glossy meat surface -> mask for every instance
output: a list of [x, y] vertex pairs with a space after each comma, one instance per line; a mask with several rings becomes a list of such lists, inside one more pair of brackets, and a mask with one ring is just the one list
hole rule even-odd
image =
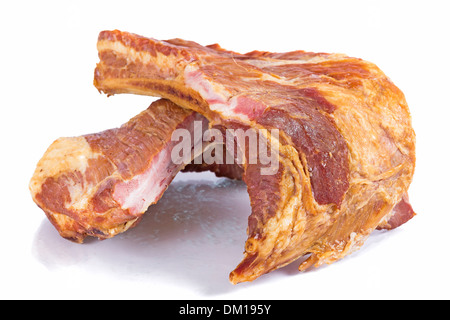
[[107, 130], [96, 134], [90, 134], [78, 137], [59, 138], [50, 146], [37, 165], [35, 172], [30, 182], [30, 189], [34, 201], [46, 214], [49, 219], [63, 237], [79, 243], [88, 235], [104, 239], [125, 231], [137, 223], [150, 205], [158, 201], [176, 174], [184, 167], [184, 163], [178, 164], [171, 161], [171, 152], [175, 143], [171, 138], [173, 131], [180, 128], [193, 132], [193, 124], [196, 120], [204, 123], [207, 129], [207, 120], [199, 114], [179, 107], [167, 100], [162, 99], [155, 102], [147, 109], [119, 128]]
[[[177, 39], [161, 41], [115, 30], [101, 32], [98, 40], [99, 62], [96, 69], [94, 83], [99, 90], [107, 94], [128, 93], [164, 97], [183, 107], [194, 110], [204, 115], [212, 125], [259, 129], [279, 128], [279, 138], [269, 136], [267, 141], [279, 151], [279, 165], [277, 174], [262, 176], [260, 170], [261, 164], [244, 164], [242, 176], [247, 185], [252, 207], [243, 260], [230, 275], [231, 282], [251, 281], [261, 275], [309, 254], [309, 259], [301, 264], [300, 269], [333, 262], [358, 249], [373, 230], [379, 225], [385, 225], [395, 212], [394, 207], [405, 197], [413, 175], [415, 160], [415, 137], [406, 101], [402, 93], [378, 67], [366, 61], [339, 54], [312, 53], [301, 51], [278, 53], [255, 51], [245, 54], [224, 50], [219, 45], [203, 46], [193, 42]], [[403, 224], [413, 214], [398, 214]]]

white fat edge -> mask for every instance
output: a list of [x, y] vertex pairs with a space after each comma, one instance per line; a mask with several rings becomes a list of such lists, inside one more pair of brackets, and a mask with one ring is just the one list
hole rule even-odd
[[[142, 213], [146, 211], [150, 205], [154, 203], [156, 199], [167, 187], [167, 183], [160, 184], [170, 175], [165, 173], [160, 175], [162, 169], [166, 171], [169, 169], [171, 161], [166, 161], [169, 157], [167, 153], [171, 151], [171, 147], [165, 147], [152, 161], [148, 170], [139, 175], [137, 175], [130, 179], [123, 182], [128, 183], [132, 181], [138, 181], [138, 188], [134, 189], [130, 192], [121, 206], [124, 209], [131, 209], [135, 208], [136, 213]], [[205, 148], [215, 143], [203, 143], [203, 130], [200, 136], [193, 135], [196, 139], [192, 141], [192, 146], [191, 161], [196, 157], [203, 153]], [[150, 188], [151, 192], [145, 192], [148, 188], [149, 184], [152, 184], [157, 187]], [[197, 148], [200, 144], [202, 148]], [[145, 193], [145, 197], [141, 196]]]
[[[231, 97], [227, 94], [227, 90], [221, 85], [217, 84], [213, 84], [201, 74], [201, 77], [193, 77], [188, 74], [198, 71], [198, 68], [195, 63], [191, 63], [185, 67], [184, 77], [186, 86], [198, 92], [204, 100], [208, 102], [211, 110], [220, 113], [224, 117], [247, 122], [250, 120], [246, 115], [235, 113], [234, 110], [237, 106], [237, 97]], [[221, 101], [212, 103], [209, 101]]]
[[294, 60], [282, 59], [270, 58], [250, 59], [244, 61], [247, 63], [260, 68], [276, 66], [283, 65], [302, 64], [319, 63], [324, 61], [337, 60], [349, 57], [345, 54], [337, 53], [338, 54], [333, 54], [326, 56], [322, 56], [318, 55], [311, 58], [305, 59], [298, 59]]
[[[324, 57], [320, 56], [316, 56], [312, 58], [301, 60], [285, 60], [265, 58], [266, 59], [259, 59], [245, 60], [245, 62], [254, 66], [260, 68], [274, 67], [282, 65], [293, 65], [310, 64], [314, 64], [326, 61], [334, 61], [344, 59], [349, 57], [344, 54], [332, 54]], [[291, 79], [287, 79], [282, 76], [280, 76], [266, 72], [265, 71], [259, 79], [265, 81], [272, 81], [276, 82], [280, 84], [289, 85], [294, 85], [299, 88], [303, 85], [299, 81], [299, 79], [295, 77]], [[322, 77], [321, 75], [313, 73], [307, 76], [310, 78], [316, 78], [318, 79]], [[308, 83], [307, 86], [311, 86], [313, 84]], [[249, 80], [253, 80], [250, 77]]]
[[[155, 157], [146, 171], [139, 175], [134, 176], [133, 178], [123, 182], [125, 183], [129, 183], [133, 181], [138, 181], [138, 187], [129, 192], [125, 200], [121, 205], [121, 209], [129, 209], [133, 212], [138, 213], [144, 213], [166, 187], [166, 184], [161, 184], [168, 175], [165, 173], [161, 175], [161, 170], [167, 171], [169, 165], [160, 165], [166, 163], [168, 149], [163, 149], [158, 155], [155, 162]], [[150, 188], [150, 192], [146, 192], [150, 184], [154, 184], [152, 188]], [[114, 199], [115, 195], [113, 195]]]
[[219, 113], [228, 119], [232, 118], [241, 121], [245, 122], [249, 122], [250, 120], [247, 115], [239, 113], [234, 112], [234, 110], [238, 107], [238, 103], [237, 101], [239, 96], [234, 96], [226, 102], [220, 103], [214, 103], [210, 104], [210, 109]]
[[[172, 144], [170, 143], [162, 149], [160, 153], [153, 158], [147, 169], [141, 174], [132, 177], [131, 179], [123, 181], [123, 183], [131, 183], [137, 180], [138, 188], [132, 190], [125, 199], [121, 206], [122, 209], [129, 209], [136, 213], [142, 213], [146, 211], [151, 204], [153, 204], [160, 194], [166, 189], [168, 184], [166, 183], [160, 184], [163, 182], [170, 176], [168, 172], [172, 162], [169, 155], [172, 149]], [[202, 127], [202, 131], [200, 135], [196, 135], [194, 132], [195, 128], [191, 128], [191, 134], [196, 138], [192, 141], [191, 150], [191, 161], [196, 157], [203, 153], [204, 149], [208, 144], [203, 142], [203, 135], [205, 128]], [[146, 192], [150, 183], [157, 187], [150, 188], [151, 192]], [[163, 174], [161, 174], [161, 170], [168, 171]], [[205, 125], [202, 121], [202, 126]], [[113, 197], [116, 198], [116, 197], [113, 193]], [[199, 149], [198, 146], [202, 146]], [[145, 197], [142, 196], [144, 193]]]
[[[220, 114], [225, 118], [238, 120], [249, 124], [250, 120], [247, 115], [233, 111], [239, 106], [237, 100], [241, 94], [231, 97], [223, 86], [219, 84], [213, 83], [208, 79], [205, 78], [203, 74], [193, 76], [189, 75], [198, 71], [197, 63], [191, 63], [185, 67], [184, 77], [186, 86], [191, 88], [199, 93], [203, 99], [209, 103], [210, 109]], [[256, 78], [243, 78], [242, 81], [250, 81], [254, 80], [271, 81], [276, 82], [280, 84], [291, 85], [295, 83], [296, 79], [289, 80], [267, 73], [262, 73], [260, 77]]]

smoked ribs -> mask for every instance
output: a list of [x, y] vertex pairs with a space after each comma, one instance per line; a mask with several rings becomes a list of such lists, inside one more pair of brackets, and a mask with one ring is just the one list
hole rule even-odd
[[[360, 248], [374, 229], [393, 229], [416, 215], [409, 203], [407, 192], [413, 176], [415, 164], [415, 136], [405, 96], [374, 63], [340, 54], [315, 53], [300, 51], [281, 53], [255, 51], [244, 54], [226, 50], [217, 45], [202, 46], [194, 42], [178, 39], [162, 41], [116, 30], [100, 32], [97, 45], [100, 60], [95, 70], [94, 85], [107, 96], [123, 93], [154, 96], [164, 98], [122, 127], [94, 135], [60, 139], [53, 143], [39, 163], [30, 185], [34, 200], [44, 211], [63, 236], [79, 242], [87, 235], [107, 238], [125, 230], [136, 223], [149, 205], [157, 201], [175, 174], [182, 169], [192, 171], [212, 170], [219, 175], [241, 179], [246, 183], [252, 209], [249, 219], [243, 260], [229, 275], [233, 284], [251, 280], [303, 257], [299, 270], [334, 262]], [[240, 157], [242, 161], [231, 164], [205, 164], [175, 165], [167, 155], [173, 144], [169, 137], [177, 127], [189, 127], [194, 118], [223, 134], [223, 149], [235, 160]], [[270, 164], [248, 143], [234, 135], [237, 131], [258, 133], [264, 150], [272, 156]]]
[[[100, 133], [68, 138], [61, 138], [52, 143], [39, 162], [30, 183], [30, 189], [34, 200], [64, 238], [81, 243], [87, 235], [105, 239], [125, 231], [137, 223], [150, 205], [157, 202], [172, 180], [185, 164], [171, 162], [171, 152], [175, 145], [171, 138], [172, 132], [177, 129], [184, 129], [193, 133], [195, 120], [201, 122], [207, 129], [207, 119], [197, 113], [177, 106], [168, 100], [161, 99], [155, 102], [147, 109], [119, 128], [107, 130]], [[192, 149], [203, 142], [191, 140]]]

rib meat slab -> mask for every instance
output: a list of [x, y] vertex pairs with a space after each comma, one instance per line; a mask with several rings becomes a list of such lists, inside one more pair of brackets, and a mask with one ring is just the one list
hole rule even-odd
[[[34, 200], [63, 237], [79, 243], [88, 235], [104, 239], [125, 231], [137, 223], [150, 205], [158, 201], [174, 177], [186, 164], [171, 161], [171, 152], [176, 142], [171, 139], [174, 129], [184, 129], [193, 132], [195, 121], [201, 121], [205, 129], [209, 126], [206, 118], [191, 110], [181, 108], [168, 100], [161, 99], [155, 102], [147, 109], [119, 128], [104, 131], [100, 133], [68, 138], [59, 138], [50, 146], [38, 163], [30, 184], [30, 189]], [[198, 145], [202, 148], [202, 141], [191, 139], [191, 148], [196, 149]]]
[[109, 95], [128, 93], [164, 97], [185, 108], [193, 110], [205, 116], [212, 125], [224, 128], [263, 129], [280, 129], [279, 138], [268, 135], [267, 140], [278, 151], [279, 169], [274, 175], [261, 175], [261, 162], [254, 164], [244, 163], [242, 177], [247, 185], [252, 208], [248, 221], [248, 233], [243, 260], [230, 275], [230, 281], [234, 283], [253, 280], [265, 273], [287, 264], [305, 255], [310, 257], [300, 264], [300, 270], [336, 261], [359, 248], [374, 229], [398, 226], [415, 215], [407, 199], [407, 191], [413, 176], [415, 161], [415, 136], [404, 95], [376, 65], [363, 60], [339, 54], [312, 53], [301, 51], [278, 53], [255, 51], [245, 54], [224, 50], [218, 45], [202, 46], [194, 42], [177, 39], [161, 41], [115, 30], [101, 32], [98, 39], [99, 62], [95, 71], [94, 85], [101, 91]]

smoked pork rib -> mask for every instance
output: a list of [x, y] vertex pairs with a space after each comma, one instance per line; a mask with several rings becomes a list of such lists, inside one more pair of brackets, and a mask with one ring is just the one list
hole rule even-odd
[[311, 53], [302, 51], [279, 53], [255, 51], [245, 54], [224, 50], [218, 45], [202, 46], [194, 42], [177, 39], [161, 41], [115, 30], [101, 32], [98, 39], [99, 62], [95, 71], [94, 83], [98, 90], [109, 95], [128, 93], [164, 97], [183, 107], [197, 111], [207, 118], [211, 125], [225, 128], [280, 129], [279, 138], [268, 135], [267, 140], [278, 151], [279, 169], [273, 175], [261, 175], [260, 164], [244, 163], [242, 177], [246, 183], [252, 208], [248, 221], [248, 233], [243, 260], [230, 275], [230, 282], [235, 283], [252, 280], [263, 274], [287, 264], [305, 255], [310, 255], [300, 266], [300, 270], [333, 262], [358, 249], [375, 228], [394, 228], [415, 215], [407, 199], [407, 191], [413, 176], [415, 161], [415, 137], [408, 108], [403, 94], [376, 65], [340, 54]]
[[[119, 128], [79, 137], [63, 138], [57, 139], [48, 149], [38, 164], [30, 183], [30, 189], [34, 200], [63, 237], [79, 243], [88, 235], [104, 239], [125, 231], [137, 223], [150, 205], [157, 202], [174, 177], [185, 165], [182, 161], [172, 162], [171, 152], [177, 142], [170, 140], [174, 129], [184, 129], [193, 132], [195, 121], [200, 121], [206, 130], [208, 124], [207, 119], [195, 112], [181, 108], [168, 100], [161, 99], [155, 102], [147, 109]], [[193, 149], [202, 143], [201, 139], [195, 142], [192, 138], [191, 145]]]

